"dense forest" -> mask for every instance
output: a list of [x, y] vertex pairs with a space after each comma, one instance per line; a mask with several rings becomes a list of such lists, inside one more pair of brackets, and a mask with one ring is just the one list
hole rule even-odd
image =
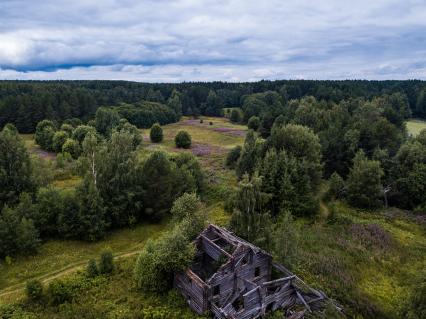
[[[188, 266], [194, 256], [192, 241], [203, 228], [207, 218], [203, 209], [203, 202], [220, 202], [230, 218], [227, 226], [240, 236], [271, 252], [289, 268], [297, 268], [295, 243], [304, 234], [297, 225], [297, 220], [315, 222], [324, 202], [330, 203], [326, 222], [337, 227], [352, 227], [348, 221], [334, 214], [334, 204], [342, 202], [354, 209], [364, 209], [372, 213], [394, 206], [422, 223], [426, 207], [426, 129], [414, 137], [407, 132], [406, 121], [410, 118], [426, 118], [426, 84], [420, 81], [265, 81], [249, 83], [202, 83], [152, 84], [108, 81], [0, 82], [0, 259], [35, 254], [42, 242], [54, 239], [74, 239], [92, 242], [102, 239], [111, 231], [145, 223], [157, 223], [164, 220], [171, 220], [171, 229], [162, 236], [147, 243], [136, 262], [134, 273], [137, 288], [144, 292], [167, 293], [172, 286], [173, 273]], [[193, 125], [213, 126], [213, 121], [203, 123], [204, 116], [226, 117], [231, 122], [245, 127], [243, 144], [227, 149], [216, 169], [226, 171], [235, 179], [216, 194], [215, 184], [221, 178], [212, 178], [205, 170], [203, 159], [186, 150], [191, 149], [191, 135], [185, 130], [173, 131], [174, 145], [165, 144], [163, 129], [167, 124], [178, 122], [186, 115]], [[373, 318], [386, 317], [383, 311], [367, 300], [353, 287], [347, 288], [343, 285], [334, 287], [335, 295], [346, 308], [346, 314], [353, 317]], [[422, 304], [426, 291], [422, 285], [419, 294], [409, 296], [399, 311], [413, 319], [422, 318]], [[48, 162], [31, 157], [21, 133], [32, 133], [38, 148], [54, 155], [54, 160]], [[360, 227], [357, 236], [370, 238], [374, 244], [387, 238], [387, 232], [374, 224]], [[76, 176], [76, 187], [62, 189], [52, 185], [52, 173]], [[149, 128], [150, 148], [140, 131]], [[96, 272], [92, 262], [91, 273]]]
[[[51, 81], [47, 82], [33, 81], [0, 81], [0, 128], [7, 123], [14, 123], [21, 133], [33, 132], [38, 122], [44, 119], [49, 119], [62, 124], [64, 120], [75, 117], [85, 121], [93, 117], [98, 107], [103, 106], [118, 106], [124, 103], [128, 106], [121, 106], [121, 112], [132, 113], [129, 109], [129, 104], [139, 104], [142, 100], [167, 105], [175, 114], [169, 114], [163, 107], [151, 108], [149, 104], [137, 105], [138, 110], [148, 119], [143, 122], [138, 121], [145, 127], [150, 127], [154, 122], [167, 123], [175, 116], [186, 115], [220, 115], [223, 107], [243, 107], [249, 95], [271, 91], [277, 92], [285, 102], [307, 96], [313, 96], [319, 101], [338, 103], [343, 100], [354, 98], [372, 99], [383, 94], [402, 93], [408, 102], [412, 116], [426, 119], [426, 85], [421, 81], [329, 81], [289, 80], [287, 81], [264, 81], [249, 83], [227, 83], [223, 82], [201, 83], [153, 84], [117, 81]], [[251, 105], [252, 113], [264, 108], [264, 105]], [[262, 111], [262, 117], [269, 116], [268, 112]], [[158, 108], [162, 109], [162, 114], [157, 114]], [[246, 113], [247, 120], [251, 113]]]

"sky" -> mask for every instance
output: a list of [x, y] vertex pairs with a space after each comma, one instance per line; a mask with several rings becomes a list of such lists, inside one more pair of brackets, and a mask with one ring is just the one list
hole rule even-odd
[[286, 79], [426, 79], [426, 0], [255, 0], [178, 0], [174, 1], [156, 0], [0, 0], [0, 79], [30, 79], [39, 80], [68, 79], [98, 79], [152, 82], [213, 81], [248, 81]]

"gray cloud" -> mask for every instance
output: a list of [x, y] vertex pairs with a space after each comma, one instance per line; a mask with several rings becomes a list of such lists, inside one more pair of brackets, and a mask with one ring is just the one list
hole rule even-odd
[[386, 78], [426, 78], [426, 3], [422, 0], [360, 0], [353, 2], [334, 0], [280, 0], [256, 1], [250, 0], [210, 1], [182, 0], [178, 1], [152, 0], [108, 0], [100, 1], [78, 0], [46, 0], [42, 1], [2, 0], [0, 4], [0, 79], [57, 79], [121, 79], [143, 81], [224, 80], [232, 81], [284, 78], [303, 78], [326, 79], [355, 78], [379, 79]]

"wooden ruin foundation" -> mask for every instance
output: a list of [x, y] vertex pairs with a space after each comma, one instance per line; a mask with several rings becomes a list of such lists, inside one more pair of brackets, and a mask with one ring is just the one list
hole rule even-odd
[[282, 309], [289, 318], [303, 318], [305, 312], [320, 310], [327, 298], [323, 292], [310, 288], [299, 278], [281, 265], [273, 262], [270, 254], [238, 237], [226, 229], [210, 224], [195, 240], [197, 250], [194, 262], [186, 271], [175, 274], [174, 285], [183, 295], [192, 309], [200, 315], [210, 311], [216, 319], [250, 319], [262, 317], [270, 311]]

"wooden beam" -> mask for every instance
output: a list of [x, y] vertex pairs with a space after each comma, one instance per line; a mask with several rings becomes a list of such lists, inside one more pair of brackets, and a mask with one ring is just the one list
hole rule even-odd
[[206, 237], [207, 236], [201, 235], [201, 238], [206, 241], [220, 251], [229, 258], [232, 258], [232, 255], [231, 255], [211, 240]]

